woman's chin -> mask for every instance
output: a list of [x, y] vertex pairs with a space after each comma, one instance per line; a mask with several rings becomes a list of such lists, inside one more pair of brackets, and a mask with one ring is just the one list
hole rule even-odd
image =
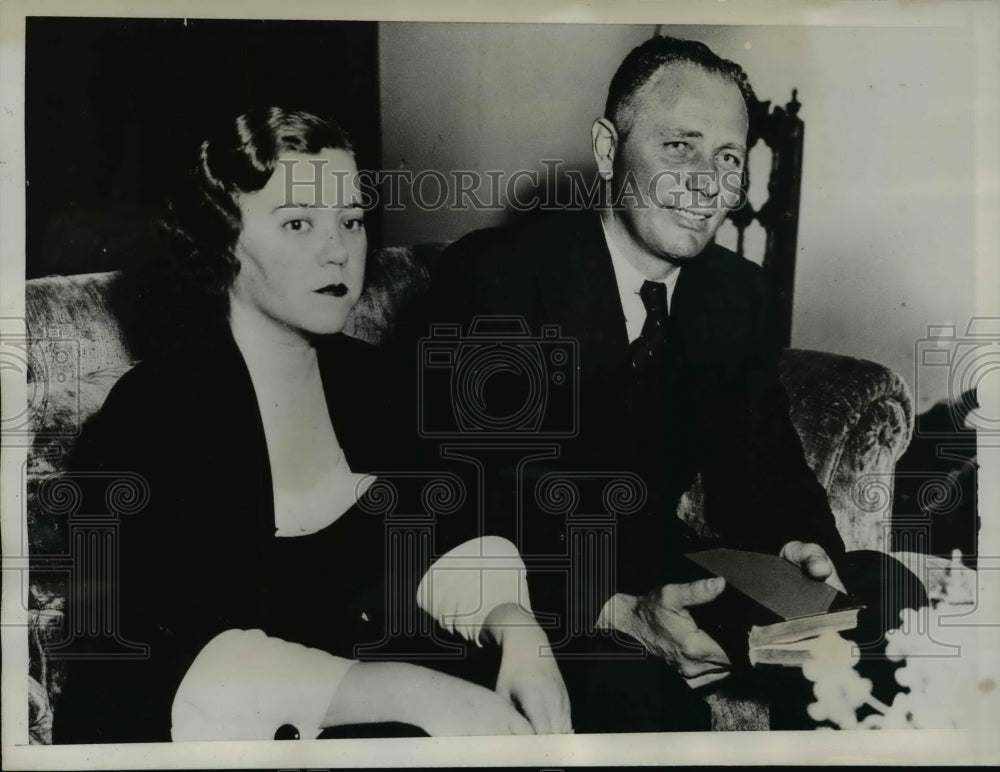
[[342, 333], [346, 325], [346, 320], [341, 319], [336, 322], [310, 325], [305, 331], [309, 336], [327, 336]]

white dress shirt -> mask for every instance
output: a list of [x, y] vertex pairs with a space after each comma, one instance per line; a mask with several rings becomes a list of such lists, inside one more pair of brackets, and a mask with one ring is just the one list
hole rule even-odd
[[[620, 251], [609, 235], [602, 220], [602, 229], [611, 258], [627, 330], [629, 342], [635, 341], [640, 335], [647, 316], [647, 312], [639, 293], [643, 283], [648, 280]], [[669, 311], [673, 294], [681, 269], [677, 268], [659, 282], [665, 285], [668, 310]]]

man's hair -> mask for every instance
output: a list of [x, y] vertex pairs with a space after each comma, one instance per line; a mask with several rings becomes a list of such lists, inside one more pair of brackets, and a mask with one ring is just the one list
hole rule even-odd
[[737, 86], [749, 110], [756, 99], [746, 74], [740, 65], [717, 55], [704, 43], [665, 36], [655, 36], [632, 50], [621, 63], [610, 83], [604, 116], [614, 124], [619, 134], [623, 136], [629, 131], [637, 94], [665, 65], [678, 63], [697, 67], [710, 74], [715, 75]]

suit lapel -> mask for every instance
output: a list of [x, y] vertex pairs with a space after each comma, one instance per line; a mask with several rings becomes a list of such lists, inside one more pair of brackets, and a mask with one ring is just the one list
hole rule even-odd
[[705, 367], [712, 371], [739, 356], [753, 310], [748, 306], [746, 290], [739, 275], [730, 275], [720, 259], [719, 247], [711, 243], [703, 253], [686, 265], [681, 272], [673, 298], [671, 313], [677, 333], [677, 343], [684, 361]]
[[542, 318], [559, 325], [562, 337], [578, 341], [581, 353], [580, 366], [586, 373], [604, 367], [619, 366], [628, 354], [628, 336], [611, 259], [597, 213], [587, 212], [567, 220], [571, 226], [557, 230], [540, 259], [536, 263], [536, 277], [543, 308]]

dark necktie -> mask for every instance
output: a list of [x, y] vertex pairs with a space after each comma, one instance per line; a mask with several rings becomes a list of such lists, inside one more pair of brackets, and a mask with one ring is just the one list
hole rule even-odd
[[669, 323], [666, 289], [664, 283], [648, 281], [643, 282], [639, 293], [647, 312], [646, 319], [639, 337], [629, 346], [633, 368], [637, 376], [646, 376], [660, 361]]

